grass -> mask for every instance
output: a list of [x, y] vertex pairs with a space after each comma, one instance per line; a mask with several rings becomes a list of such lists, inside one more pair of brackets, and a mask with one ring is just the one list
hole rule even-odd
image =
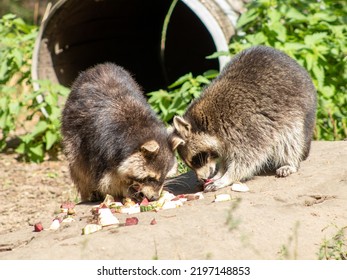
[[[340, 228], [338, 228], [335, 224], [334, 226], [337, 231], [330, 239], [325, 238], [320, 246], [318, 257], [319, 260], [347, 260], [347, 226]], [[327, 226], [326, 228], [322, 230], [324, 230], [328, 228]]]
[[289, 236], [286, 244], [282, 245], [279, 251], [280, 259], [284, 260], [288, 260], [293, 259], [291, 260], [296, 260], [298, 255], [298, 231], [300, 224], [300, 223], [298, 220], [295, 224], [291, 234]]

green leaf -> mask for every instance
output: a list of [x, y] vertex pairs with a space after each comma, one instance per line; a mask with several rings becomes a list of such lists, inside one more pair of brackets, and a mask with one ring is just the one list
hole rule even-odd
[[218, 76], [219, 72], [220, 71], [214, 70], [209, 70], [205, 72], [204, 71], [203, 76], [206, 77], [208, 79], [213, 79]]
[[35, 127], [32, 133], [31, 132], [31, 137], [33, 138], [41, 134], [46, 131], [46, 130], [48, 126], [48, 124], [44, 121], [39, 121]]
[[333, 97], [335, 92], [335, 88], [332, 86], [325, 86], [321, 88], [321, 91], [324, 97], [328, 99]]
[[26, 150], [26, 145], [23, 141], [21, 144], [20, 142], [20, 145], [15, 149], [16, 153], [21, 154], [25, 154]]
[[296, 9], [292, 7], [286, 12], [285, 17], [287, 18], [298, 21], [307, 21], [307, 16], [306, 16], [301, 13]]
[[0, 81], [5, 81], [8, 77], [8, 67], [6, 63], [1, 63], [0, 68]]
[[15, 48], [16, 49], [13, 49], [11, 54], [12, 54], [14, 61], [18, 67], [19, 69], [22, 65], [23, 61], [23, 54], [19, 49]]
[[219, 51], [217, 52], [216, 52], [208, 56], [206, 56], [206, 59], [213, 59], [218, 58], [222, 56], [230, 56], [230, 52], [228, 51]]
[[255, 20], [259, 15], [257, 11], [258, 10], [250, 10], [242, 14], [241, 15], [238, 20], [236, 26], [237, 30], [238, 29], [247, 24]]
[[274, 9], [269, 9], [268, 12], [268, 16], [270, 20], [272, 23], [276, 23], [280, 21], [281, 17], [281, 13]]
[[55, 143], [56, 143], [58, 139], [58, 135], [57, 134], [52, 132], [53, 131], [48, 130], [48, 132], [47, 130], [45, 135], [46, 143], [46, 150], [50, 150]]
[[6, 126], [8, 114], [7, 112], [2, 112], [4, 113], [0, 113], [0, 127], [2, 130], [6, 128]]
[[278, 36], [276, 36], [279, 41], [284, 42], [286, 41], [286, 28], [279, 22], [277, 22], [271, 25], [271, 26], [274, 32], [275, 31], [277, 35]]
[[311, 53], [307, 53], [305, 56], [306, 66], [307, 70], [309, 70], [310, 71], [313, 67], [313, 65], [315, 61], [316, 60], [314, 55]]
[[265, 36], [263, 32], [261, 32], [254, 34], [250, 34], [246, 36], [246, 39], [253, 45], [260, 45], [265, 43], [266, 41], [267, 43], [267, 37]]
[[18, 101], [12, 101], [9, 105], [9, 110], [10, 114], [14, 115], [18, 115], [20, 111], [21, 107]]
[[196, 77], [196, 80], [201, 84], [209, 84], [210, 82], [210, 80], [205, 77], [201, 75], [200, 75]]
[[315, 45], [325, 38], [326, 38], [327, 34], [326, 32], [318, 32], [320, 33], [315, 33], [311, 35], [307, 35], [304, 37], [304, 41], [306, 45], [311, 47]]
[[193, 77], [192, 73], [189, 73], [185, 75], [179, 78], [179, 79], [169, 86], [167, 87], [170, 89], [178, 86], [181, 85], [187, 81], [189, 81]]
[[314, 64], [312, 70], [317, 80], [319, 88], [322, 88], [324, 83], [324, 80], [325, 76], [323, 67], [317, 64]]
[[292, 51], [296, 51], [301, 50], [307, 48], [305, 44], [292, 42], [287, 42], [286, 44], [285, 42], [284, 48], [285, 50]]
[[31, 146], [29, 149], [29, 151], [40, 159], [44, 157], [44, 148], [42, 143], [39, 144], [35, 146]]

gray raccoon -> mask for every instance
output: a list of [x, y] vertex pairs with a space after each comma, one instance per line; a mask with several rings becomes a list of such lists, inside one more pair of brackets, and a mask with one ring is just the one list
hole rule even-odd
[[204, 89], [200, 97], [189, 106], [183, 117], [176, 116], [173, 122], [175, 129], [173, 133], [181, 138], [185, 142], [178, 147], [178, 153], [188, 166], [196, 172], [198, 178], [210, 182], [205, 184], [205, 191], [212, 191], [230, 185], [235, 182], [247, 180], [264, 169], [270, 167], [276, 169], [277, 176], [284, 177], [297, 171], [301, 161], [305, 160], [309, 153], [315, 123], [316, 107], [316, 90], [308, 73], [294, 60], [285, 54], [272, 48], [263, 46], [256, 46], [248, 49], [234, 56], [214, 81]]
[[111, 63], [100, 64], [81, 73], [74, 82], [62, 113], [62, 124], [63, 146], [69, 165], [71, 177], [79, 192], [83, 201], [94, 200], [100, 200], [107, 194], [119, 197], [133, 196], [139, 200], [146, 196], [149, 200], [155, 200], [159, 197], [166, 177], [175, 171], [176, 163], [174, 151], [181, 140], [170, 136], [165, 126], [158, 118], [147, 102], [140, 88], [128, 72], [121, 67]]

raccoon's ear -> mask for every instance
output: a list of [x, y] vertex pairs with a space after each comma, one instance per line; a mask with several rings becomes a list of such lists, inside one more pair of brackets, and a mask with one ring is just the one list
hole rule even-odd
[[148, 156], [152, 156], [157, 154], [159, 150], [160, 147], [158, 143], [154, 140], [151, 140], [145, 143], [141, 146], [141, 151], [143, 155]]
[[175, 150], [176, 150], [178, 146], [186, 144], [185, 143], [185, 141], [180, 137], [176, 135], [172, 135], [170, 138], [170, 141], [172, 145], [172, 149]]
[[188, 139], [191, 134], [191, 125], [181, 117], [179, 116], [175, 116], [173, 120], [173, 124], [178, 133], [182, 136], [183, 140], [184, 140]]

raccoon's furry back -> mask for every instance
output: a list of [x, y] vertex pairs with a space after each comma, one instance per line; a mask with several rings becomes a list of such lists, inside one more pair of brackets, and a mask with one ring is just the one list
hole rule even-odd
[[[75, 81], [62, 113], [62, 130], [64, 151], [70, 164], [71, 176], [80, 192], [83, 200], [89, 199], [91, 192], [98, 189], [101, 181], [107, 182], [105, 189], [110, 188], [109, 182], [114, 181], [115, 189], [122, 193], [121, 187], [126, 187], [122, 181], [118, 184], [123, 186], [117, 186], [118, 175], [115, 173], [120, 164], [136, 152], [141, 150], [142, 145], [149, 141], [154, 140], [160, 145], [160, 153], [151, 164], [161, 166], [163, 175], [174, 161], [166, 128], [148, 104], [140, 88], [128, 72], [121, 67], [111, 63], [105, 63], [89, 69], [81, 73]], [[139, 172], [144, 168], [139, 166]], [[111, 180], [111, 176], [116, 177]]]
[[[157, 117], [150, 108], [140, 88], [126, 70], [121, 67], [108, 63], [98, 67], [91, 68], [77, 78], [73, 86], [67, 101], [68, 106], [64, 107], [62, 122], [62, 132], [64, 136], [64, 142], [69, 143], [66, 148], [70, 145], [70, 141], [73, 140], [74, 146], [72, 150], [80, 149], [83, 153], [84, 158], [90, 161], [94, 159], [98, 160], [94, 165], [99, 165], [110, 161], [119, 160], [113, 163], [117, 164], [142, 143], [146, 140], [152, 138], [156, 131], [161, 135], [166, 135], [166, 129], [163, 123], [159, 121]], [[133, 141], [135, 134], [138, 141]], [[164, 137], [161, 141], [167, 141]], [[103, 163], [98, 162], [101, 158]], [[109, 148], [111, 145], [113, 149]]]
[[[190, 104], [182, 119], [176, 118], [176, 131], [186, 140], [186, 145], [179, 148], [179, 153], [188, 161], [196, 155], [208, 155], [217, 154], [226, 172], [222, 180], [216, 182], [214, 188], [221, 187], [233, 182], [251, 177], [267, 165], [277, 169], [278, 176], [286, 176], [297, 171], [300, 161], [305, 160], [309, 153], [315, 123], [316, 101], [316, 91], [307, 71], [294, 60], [285, 54], [272, 48], [263, 46], [256, 46], [248, 49], [234, 56], [222, 71], [220, 75], [205, 88], [200, 97]], [[206, 177], [208, 172], [204, 170], [200, 172]]]
[[220, 74], [205, 90], [200, 97], [191, 104], [184, 117], [190, 120], [193, 128], [212, 133], [221, 137], [243, 145], [253, 145], [258, 142], [265, 144], [273, 141], [275, 136], [280, 137], [287, 129], [293, 133], [296, 129], [303, 133], [305, 140], [305, 157], [307, 156], [310, 146], [315, 121], [316, 99], [316, 91], [308, 74], [299, 64], [285, 54], [269, 47], [259, 46], [248, 49], [233, 57]]

